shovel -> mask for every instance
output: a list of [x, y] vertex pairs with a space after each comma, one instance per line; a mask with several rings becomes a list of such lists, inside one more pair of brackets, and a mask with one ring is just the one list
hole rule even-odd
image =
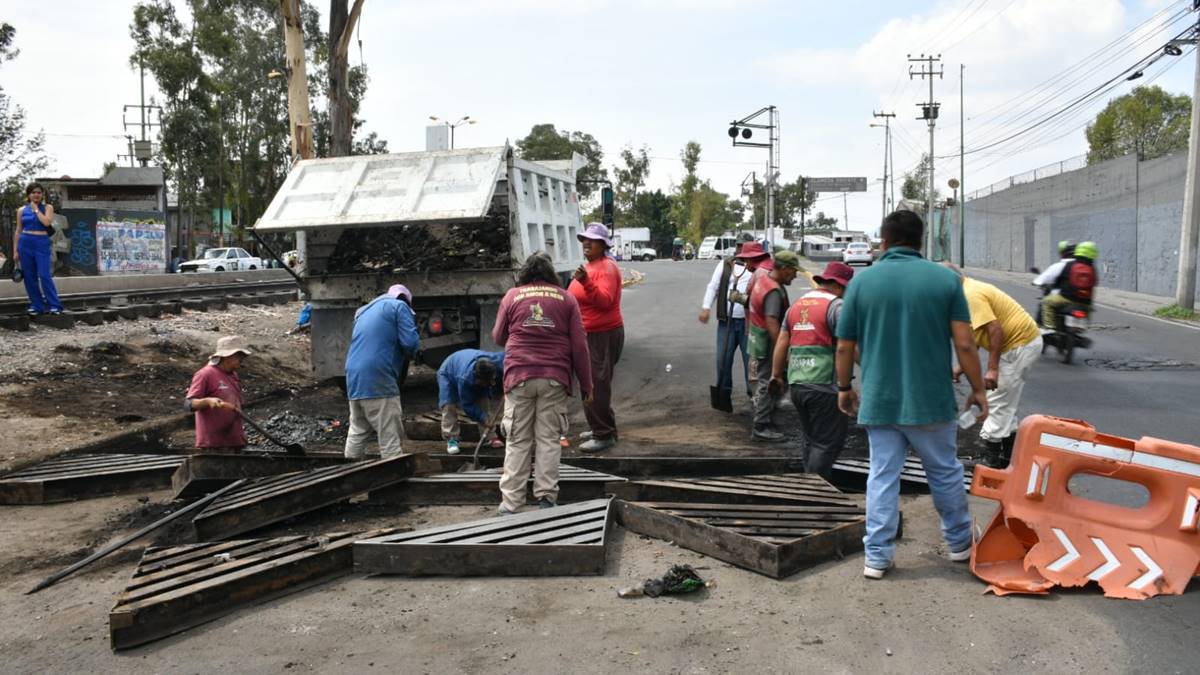
[[242, 420], [248, 424], [256, 431], [268, 440], [287, 451], [291, 455], [305, 455], [305, 450], [301, 444], [297, 443], [285, 444], [269, 433], [258, 424], [251, 419], [241, 410], [237, 411]]

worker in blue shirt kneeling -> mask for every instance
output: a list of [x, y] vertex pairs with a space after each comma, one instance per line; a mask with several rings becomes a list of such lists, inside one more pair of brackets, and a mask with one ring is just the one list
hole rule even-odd
[[[504, 352], [489, 352], [473, 349], [466, 349], [455, 352], [444, 361], [437, 372], [442, 438], [447, 441], [447, 454], [457, 454], [459, 450], [460, 427], [458, 413], [460, 409], [479, 425], [481, 438], [491, 433], [499, 412], [491, 409], [491, 399], [499, 399], [502, 394], [501, 388]], [[490, 414], [478, 404], [487, 398]], [[501, 446], [499, 439], [493, 439], [493, 447]]]

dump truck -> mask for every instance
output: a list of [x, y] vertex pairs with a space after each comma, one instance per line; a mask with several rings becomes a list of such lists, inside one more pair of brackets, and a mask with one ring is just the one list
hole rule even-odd
[[320, 381], [342, 377], [356, 309], [394, 284], [403, 283], [413, 292], [423, 363], [434, 368], [457, 349], [496, 348], [489, 337], [503, 294], [514, 285], [516, 271], [528, 255], [541, 249], [550, 255], [564, 280], [584, 261], [576, 236], [582, 229], [575, 177], [584, 160], [578, 155], [569, 160], [532, 162], [520, 158], [507, 146], [302, 160], [296, 163], [253, 230], [258, 234], [295, 233], [302, 265], [298, 278], [312, 305], [311, 333], [313, 373]]

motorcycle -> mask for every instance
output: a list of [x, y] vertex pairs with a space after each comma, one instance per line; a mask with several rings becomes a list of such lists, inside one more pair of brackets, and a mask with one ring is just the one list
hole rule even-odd
[[[1052, 347], [1057, 350], [1062, 364], [1072, 364], [1075, 349], [1086, 349], [1092, 347], [1092, 340], [1085, 334], [1090, 326], [1091, 306], [1074, 303], [1065, 305], [1056, 311], [1056, 325], [1052, 327], [1043, 326], [1041, 299], [1035, 317], [1036, 322], [1043, 330], [1043, 353]], [[1043, 299], [1054, 289], [1048, 285], [1041, 285]], [[1030, 271], [1035, 275], [1039, 274], [1038, 267], [1031, 267]]]

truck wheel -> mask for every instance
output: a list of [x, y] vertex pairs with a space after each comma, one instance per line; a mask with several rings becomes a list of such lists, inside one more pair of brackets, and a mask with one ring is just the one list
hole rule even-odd
[[652, 256], [648, 255], [644, 255], [641, 259], [645, 262], [649, 262], [655, 259]]
[[222, 272], [226, 270], [225, 269], [224, 267], [216, 267], [214, 271], [218, 272]]
[[258, 268], [254, 265], [250, 265], [249, 268], [251, 270], [255, 270]]

